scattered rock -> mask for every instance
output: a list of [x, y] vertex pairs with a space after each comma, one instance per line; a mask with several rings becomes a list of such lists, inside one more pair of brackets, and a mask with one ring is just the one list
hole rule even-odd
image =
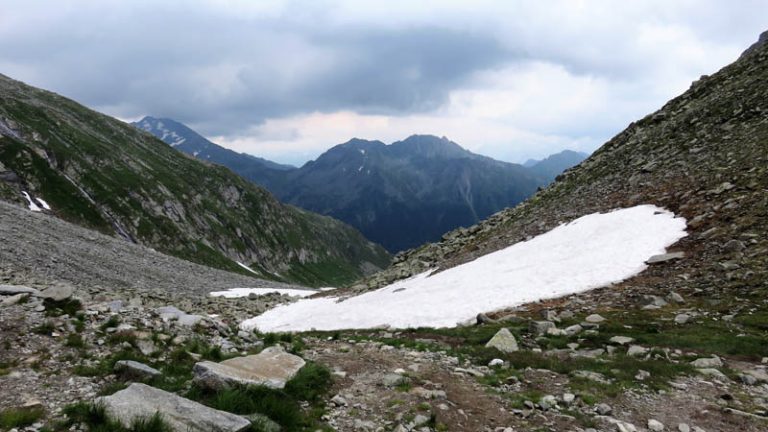
[[39, 295], [40, 292], [37, 290], [26, 286], [18, 285], [0, 285], [0, 295], [11, 295], [22, 294]]
[[649, 419], [648, 422], [647, 426], [650, 431], [655, 432], [663, 432], [665, 427], [662, 423], [657, 420], [653, 419]]
[[605, 321], [605, 318], [598, 314], [591, 314], [585, 318], [585, 322], [593, 324], [597, 324], [601, 323]]
[[668, 253], [663, 254], [655, 255], [649, 258], [646, 262], [646, 264], [652, 265], [680, 259], [684, 258], [685, 256], [684, 252], [674, 252]]
[[37, 296], [41, 298], [47, 299], [58, 302], [66, 300], [70, 298], [74, 293], [74, 288], [70, 285], [63, 284], [59, 284], [47, 288], [39, 293]]
[[161, 375], [160, 371], [145, 364], [131, 360], [120, 360], [115, 363], [114, 368], [115, 372], [131, 377], [144, 378], [149, 378]]
[[613, 336], [613, 337], [609, 339], [609, 342], [620, 345], [626, 345], [630, 343], [634, 342], [635, 339], [630, 337], [622, 336]]
[[612, 407], [607, 404], [603, 403], [599, 403], [595, 408], [595, 410], [598, 414], [603, 415], [609, 415], [612, 411]]
[[723, 367], [723, 362], [718, 356], [714, 356], [710, 358], [700, 358], [695, 360], [691, 362], [691, 365], [697, 368], [712, 368]]
[[554, 323], [550, 321], [531, 321], [529, 325], [529, 331], [532, 335], [537, 336], [542, 336], [546, 334], [548, 330], [556, 327]]
[[638, 345], [632, 345], [628, 348], [627, 355], [629, 356], [638, 357], [646, 355], [649, 351], [649, 349]]

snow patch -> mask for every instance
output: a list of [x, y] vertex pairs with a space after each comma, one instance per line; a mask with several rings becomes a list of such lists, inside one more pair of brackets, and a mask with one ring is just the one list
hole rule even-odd
[[311, 290], [292, 289], [270, 288], [233, 288], [223, 291], [212, 292], [208, 295], [215, 297], [235, 298], [246, 297], [251, 294], [264, 295], [275, 293], [288, 295], [294, 297], [306, 297], [317, 293], [317, 291]]
[[32, 211], [37, 212], [41, 212], [42, 208], [36, 204], [32, 198], [30, 196], [28, 192], [24, 191], [22, 191], [22, 193], [28, 202], [28, 208]]
[[308, 299], [275, 308], [241, 323], [243, 329], [257, 328], [262, 331], [287, 331], [326, 330], [388, 326], [395, 328], [422, 327], [450, 327], [473, 320], [478, 313], [498, 310], [530, 302], [582, 292], [621, 281], [636, 275], [648, 267], [645, 262], [649, 257], [665, 252], [666, 248], [686, 236], [686, 220], [651, 204], [634, 207], [584, 216], [525, 242], [518, 243], [465, 264], [431, 275], [431, 271], [340, 302], [335, 298]]
[[51, 210], [51, 208], [49, 204], [44, 200], [42, 198], [36, 197], [35, 199], [40, 206], [44, 209], [47, 210]]
[[363, 155], [365, 155], [365, 150], [363, 149], [359, 149], [359, 152]]
[[253, 273], [258, 275], [259, 273], [255, 271], [246, 265], [238, 261], [235, 262], [241, 267]]

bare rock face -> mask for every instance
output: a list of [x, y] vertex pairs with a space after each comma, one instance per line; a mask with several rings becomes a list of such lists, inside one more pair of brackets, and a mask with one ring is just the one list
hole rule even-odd
[[112, 395], [97, 399], [97, 403], [103, 403], [109, 415], [128, 427], [138, 419], [151, 417], [157, 413], [161, 415], [163, 419], [173, 430], [181, 432], [206, 432], [214, 430], [224, 432], [239, 432], [248, 429], [252, 424], [246, 419], [237, 415], [213, 409], [198, 403], [159, 389], [139, 383], [133, 383], [127, 388]]
[[304, 360], [300, 357], [287, 353], [281, 347], [270, 347], [255, 355], [234, 358], [218, 363], [207, 361], [199, 362], [194, 366], [195, 382], [204, 387], [217, 390], [235, 385], [262, 385], [273, 388], [284, 388], [287, 381], [294, 377], [305, 364]]

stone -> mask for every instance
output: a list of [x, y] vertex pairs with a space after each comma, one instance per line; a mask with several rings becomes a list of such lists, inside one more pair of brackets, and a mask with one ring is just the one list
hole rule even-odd
[[573, 336], [579, 333], [583, 330], [583, 329], [582, 325], [577, 324], [566, 327], [564, 330], [567, 336]]
[[118, 373], [132, 377], [144, 378], [149, 377], [149, 378], [161, 375], [160, 371], [145, 364], [131, 360], [120, 360], [115, 363], [113, 370]]
[[491, 360], [488, 365], [489, 367], [502, 366], [504, 363], [505, 362], [501, 359], [495, 358]]
[[430, 418], [422, 414], [417, 414], [414, 418], [413, 422], [412, 422], [415, 427], [417, 427], [425, 425], [430, 422]]
[[609, 415], [612, 411], [612, 407], [607, 404], [603, 403], [599, 403], [595, 408], [595, 410], [598, 414], [603, 415]]
[[649, 419], [647, 425], [648, 429], [653, 432], [663, 432], [665, 427], [662, 423], [657, 420], [653, 419]]
[[601, 323], [605, 321], [605, 318], [598, 314], [591, 314], [585, 318], [585, 322], [592, 324], [597, 324]]
[[674, 303], [681, 304], [685, 303], [685, 301], [683, 297], [679, 294], [675, 292], [670, 292], [667, 297], [667, 300]]
[[529, 332], [535, 336], [540, 336], [545, 335], [550, 328], [555, 328], [555, 323], [548, 321], [531, 321], [529, 325]]
[[335, 405], [339, 407], [345, 406], [349, 405], [345, 398], [339, 395], [335, 395], [332, 399], [331, 397], [331, 402]]
[[651, 377], [651, 376], [650, 372], [643, 370], [638, 370], [638, 372], [634, 377], [635, 379], [639, 381], [643, 381], [646, 379]]
[[488, 348], [494, 348], [504, 353], [509, 353], [518, 351], [519, 347], [517, 342], [513, 334], [506, 328], [501, 328], [487, 343], [485, 346]]
[[26, 293], [21, 293], [9, 296], [8, 296], [2, 299], [0, 303], [4, 306], [11, 306], [17, 304], [21, 302], [25, 299], [29, 297], [30, 294]]
[[614, 336], [609, 339], [610, 344], [611, 343], [612, 343], [620, 345], [626, 345], [630, 343], [634, 342], [635, 339], [630, 337], [622, 336]]
[[49, 287], [39, 293], [37, 296], [44, 299], [48, 299], [54, 301], [63, 301], [69, 299], [74, 293], [74, 288], [71, 286], [62, 284]]
[[674, 321], [677, 324], [685, 324], [690, 320], [691, 316], [687, 314], [679, 314], [675, 316]]
[[164, 322], [176, 321], [179, 325], [191, 327], [201, 322], [204, 318], [202, 315], [191, 315], [173, 306], [163, 306], [155, 309], [155, 313], [159, 315]]
[[39, 295], [40, 292], [37, 290], [26, 286], [16, 285], [0, 285], [0, 295], [11, 295], [22, 294]]
[[649, 258], [645, 263], [649, 265], [665, 263], [666, 262], [681, 259], [685, 257], [684, 252], [674, 252], [668, 253], [663, 254], [655, 255]]
[[568, 406], [572, 404], [575, 400], [576, 396], [574, 394], [570, 393], [564, 393], [562, 396], [562, 400], [564, 404], [564, 405]]
[[228, 388], [234, 385], [262, 385], [272, 388], [284, 388], [287, 381], [294, 377], [306, 363], [302, 358], [286, 352], [280, 347], [274, 346], [264, 349], [260, 354], [234, 358], [217, 363], [206, 361], [196, 363], [193, 369], [195, 382], [204, 387], [216, 390]]
[[150, 340], [140, 340], [136, 343], [138, 348], [143, 355], [148, 356], [158, 350], [154, 343]]
[[744, 375], [751, 377], [762, 383], [768, 383], [768, 374], [765, 370], [761, 369], [753, 369], [749, 370], [745, 370]]
[[695, 360], [691, 362], [691, 365], [697, 368], [713, 368], [722, 367], [723, 363], [719, 357], [715, 356], [709, 358], [700, 358]]
[[641, 346], [635, 345], [631, 345], [628, 349], [627, 354], [628, 356], [632, 356], [637, 357], [646, 355], [648, 353], [649, 349]]
[[109, 416], [115, 419], [128, 428], [133, 421], [142, 418], [148, 418], [158, 413], [163, 419], [174, 431], [185, 432], [207, 432], [213, 430], [224, 432], [238, 432], [248, 430], [251, 426], [251, 422], [241, 416], [213, 409], [206, 406], [171, 393], [140, 383], [133, 383], [127, 388], [105, 397], [97, 398], [96, 403], [103, 404]]
[[395, 387], [405, 382], [406, 382], [407, 378], [402, 375], [393, 373], [389, 373], [384, 375], [381, 380], [381, 383], [386, 387]]
[[632, 424], [627, 422], [619, 421], [616, 422], [616, 427], [618, 432], [637, 432], [637, 428]]
[[703, 375], [720, 379], [725, 380], [727, 380], [727, 376], [723, 373], [717, 369], [713, 368], [700, 368], [696, 370], [698, 371], [697, 372]]
[[743, 384], [751, 386], [756, 385], [758, 381], [757, 380], [754, 376], [745, 374], [740, 374], [738, 377], [741, 381]]
[[613, 381], [605, 377], [606, 376], [597, 372], [583, 370], [573, 371], [572, 375], [576, 377], [585, 379], [603, 384], [609, 384]]
[[684, 423], [680, 423], [678, 426], [678, 431], [681, 432], [690, 432], [690, 426]]
[[557, 401], [555, 396], [551, 395], [546, 395], [541, 398], [539, 402], [539, 406], [544, 410], [548, 410], [553, 408], [557, 406]]
[[476, 317], [476, 324], [478, 325], [495, 323], [497, 321], [493, 319], [492, 319], [487, 315], [483, 313], [479, 313]]

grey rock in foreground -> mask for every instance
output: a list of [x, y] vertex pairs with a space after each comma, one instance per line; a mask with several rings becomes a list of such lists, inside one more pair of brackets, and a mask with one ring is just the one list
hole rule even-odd
[[143, 378], [144, 377], [152, 377], [161, 375], [160, 371], [145, 364], [131, 360], [120, 360], [115, 363], [114, 370], [116, 372], [131, 376]]
[[28, 287], [20, 285], [0, 285], [0, 295], [6, 295], [27, 294], [38, 295], [39, 291], [35, 289]]
[[159, 413], [165, 422], [171, 426], [173, 430], [180, 432], [207, 432], [211, 431], [230, 432], [236, 432], [243, 431], [249, 428], [251, 424], [247, 419], [237, 415], [213, 409], [171, 393], [138, 383], [134, 383], [127, 388], [109, 396], [99, 398], [95, 401], [104, 405], [109, 415], [127, 426], [136, 420], [142, 418], [147, 418]]
[[227, 388], [236, 385], [262, 385], [273, 388], [284, 388], [287, 382], [296, 375], [306, 363], [302, 358], [286, 352], [277, 346], [267, 348], [258, 354], [244, 357], [238, 357], [218, 363], [206, 361], [196, 363], [193, 369], [195, 382], [204, 387], [216, 390]]

